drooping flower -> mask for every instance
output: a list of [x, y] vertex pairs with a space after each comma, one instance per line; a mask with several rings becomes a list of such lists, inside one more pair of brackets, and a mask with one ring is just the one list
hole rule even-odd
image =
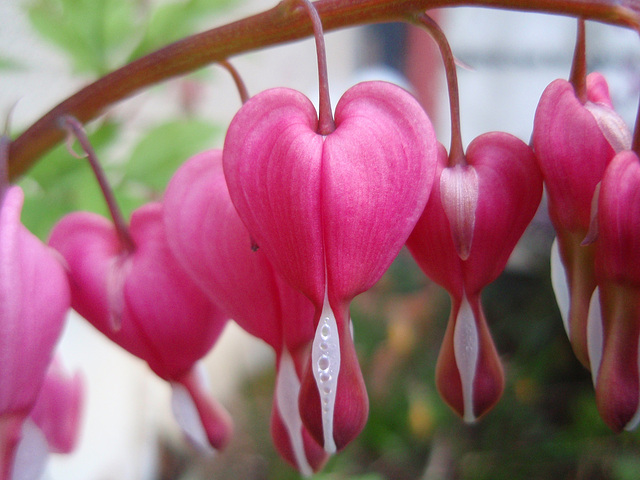
[[597, 406], [604, 421], [615, 431], [635, 429], [640, 421], [640, 188], [640, 158], [633, 151], [624, 151], [615, 156], [605, 171], [600, 190], [598, 205], [598, 237], [595, 243], [595, 270], [598, 286], [592, 302], [592, 309], [600, 309], [602, 321], [599, 334], [591, 335], [589, 354], [592, 358], [592, 365], [595, 384]]
[[[110, 339], [134, 355], [144, 360], [157, 375], [171, 383], [174, 394], [174, 409], [183, 405], [187, 412], [175, 411], [178, 420], [191, 418], [189, 408], [195, 408], [201, 424], [194, 426], [182, 425], [188, 436], [203, 448], [208, 444], [218, 449], [224, 447], [231, 435], [231, 421], [226, 411], [208, 395], [206, 385], [198, 369], [198, 362], [212, 347], [226, 322], [226, 318], [189, 277], [170, 252], [164, 228], [162, 204], [152, 202], [133, 212], [130, 229], [135, 248], [131, 251], [124, 247], [112, 223], [97, 214], [78, 212], [65, 216], [54, 228], [48, 242], [61, 253], [68, 265], [73, 308]], [[193, 438], [203, 432], [204, 438]]]
[[623, 120], [613, 110], [606, 80], [599, 73], [592, 73], [586, 77], [586, 102], [581, 102], [572, 84], [564, 80], [555, 80], [544, 90], [535, 114], [532, 144], [543, 175], [549, 204], [549, 214], [557, 235], [552, 251], [552, 276], [554, 288], [566, 330], [577, 358], [589, 369], [595, 368], [589, 358], [587, 337], [589, 304], [596, 285], [593, 265], [595, 246], [584, 244], [594, 217], [593, 199], [606, 167], [616, 153], [630, 147], [631, 135]]
[[40, 479], [45, 471], [49, 453], [70, 453], [76, 445], [79, 435], [83, 398], [83, 381], [81, 376], [77, 373], [70, 377], [64, 369], [59, 358], [54, 358], [50, 366], [34, 407], [22, 428], [22, 438], [18, 446], [14, 466], [13, 479]]
[[163, 201], [167, 234], [172, 251], [185, 269], [219, 307], [249, 333], [263, 340], [275, 350], [278, 371], [272, 413], [271, 429], [274, 442], [282, 456], [303, 474], [308, 475], [321, 468], [328, 456], [302, 425], [298, 407], [300, 381], [309, 345], [313, 338], [314, 306], [308, 299], [281, 279], [260, 249], [254, 251], [251, 247], [251, 240], [230, 199], [222, 169], [222, 151], [211, 149], [188, 160], [175, 174], [167, 187]]
[[401, 248], [423, 209], [431, 189], [435, 167], [435, 136], [428, 117], [414, 98], [399, 87], [381, 81], [357, 84], [345, 93], [336, 107], [334, 131], [325, 135], [319, 133], [318, 115], [310, 101], [298, 92], [282, 88], [265, 91], [250, 99], [233, 118], [227, 133], [223, 153], [224, 170], [231, 198], [250, 235], [276, 269], [289, 283], [307, 296], [315, 305], [314, 336], [311, 358], [301, 386], [300, 409], [305, 425], [329, 453], [341, 449], [360, 432], [368, 416], [368, 400], [350, 332], [349, 303], [356, 295], [368, 289], [381, 277]]
[[542, 179], [531, 149], [517, 138], [503, 132], [492, 132], [477, 137], [469, 146], [465, 155], [466, 163], [450, 166], [445, 148], [440, 147], [434, 188], [426, 207], [407, 243], [408, 248], [422, 269], [431, 279], [445, 288], [452, 298], [451, 314], [436, 367], [436, 381], [439, 392], [452, 409], [467, 421], [473, 421], [491, 409], [501, 396], [505, 384], [502, 369], [482, 308], [480, 298], [482, 289], [497, 278], [504, 269], [514, 247], [537, 210], [542, 195]]
[[5, 182], [0, 188], [0, 319], [0, 480], [10, 480], [17, 446], [20, 440], [22, 428], [36, 401], [52, 358], [53, 350], [62, 330], [64, 319], [70, 304], [69, 289], [64, 269], [52, 251], [25, 228], [19, 220], [24, 196], [19, 186], [7, 187]]

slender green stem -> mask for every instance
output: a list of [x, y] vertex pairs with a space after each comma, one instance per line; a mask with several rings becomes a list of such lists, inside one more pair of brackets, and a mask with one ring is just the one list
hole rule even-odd
[[106, 202], [122, 247], [128, 252], [133, 252], [135, 248], [135, 244], [129, 232], [127, 225], [117, 204], [115, 197], [107, 179], [82, 125], [77, 119], [68, 115], [61, 118], [61, 127], [78, 140], [79, 143], [86, 155], [88, 162], [93, 170]]
[[587, 102], [586, 80], [587, 69], [586, 60], [586, 50], [585, 27], [585, 23], [583, 18], [578, 18], [578, 24], [576, 42], [570, 77], [570, 81], [574, 88], [577, 97], [583, 105]]
[[466, 161], [461, 134], [460, 110], [459, 93], [455, 59], [448, 41], [445, 34], [437, 23], [430, 17], [426, 14], [422, 14], [416, 17], [416, 23], [427, 30], [439, 47], [445, 68], [450, 104], [451, 134], [451, 144], [449, 154], [449, 166], [460, 165], [466, 165]]
[[[307, 37], [313, 33], [305, 12], [290, 9], [285, 2], [270, 10], [181, 40], [149, 54], [108, 74], [69, 97], [39, 119], [10, 144], [10, 175], [13, 179], [24, 172], [43, 154], [64, 138], [58, 127], [59, 118], [70, 115], [85, 123], [95, 118], [111, 105], [151, 85], [242, 53]], [[488, 7], [574, 16], [632, 28], [640, 31], [640, 3], [636, 0], [320, 0], [314, 3], [326, 31], [357, 25], [390, 21], [402, 21], [432, 8], [464, 6]]]

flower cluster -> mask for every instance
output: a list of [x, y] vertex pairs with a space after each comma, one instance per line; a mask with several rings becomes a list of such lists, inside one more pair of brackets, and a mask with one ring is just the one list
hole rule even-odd
[[[277, 369], [271, 423], [273, 442], [282, 456], [305, 476], [320, 470], [331, 455], [347, 446], [363, 429], [368, 417], [368, 398], [355, 347], [349, 304], [358, 295], [374, 286], [405, 245], [426, 275], [449, 292], [452, 307], [436, 368], [436, 385], [444, 401], [467, 422], [477, 421], [497, 403], [504, 389], [504, 373], [481, 303], [482, 290], [502, 273], [512, 252], [540, 205], [544, 181], [557, 238], [551, 255], [553, 282], [567, 333], [578, 359], [592, 372], [597, 404], [604, 421], [615, 430], [635, 428], [640, 421], [640, 161], [631, 144], [631, 133], [613, 109], [604, 77], [591, 73], [582, 85], [557, 79], [544, 91], [536, 113], [531, 145], [502, 131], [482, 134], [463, 150], [456, 111], [452, 107], [452, 145], [449, 152], [437, 142], [430, 120], [416, 99], [398, 86], [380, 81], [360, 83], [345, 91], [332, 114], [323, 62], [321, 24], [310, 4], [303, 2], [314, 20], [320, 63], [320, 111], [303, 94], [283, 87], [264, 91], [247, 100], [230, 123], [222, 150], [208, 150], [188, 159], [172, 178], [162, 199], [135, 210], [128, 224], [85, 212], [72, 213], [59, 221], [45, 246], [20, 224], [22, 192], [3, 178], [0, 190], [0, 480], [9, 480], [21, 467], [20, 450], [34, 424], [45, 442], [32, 449], [67, 451], [73, 446], [81, 396], [80, 379], [65, 379], [51, 356], [67, 311], [71, 307], [108, 338], [143, 361], [173, 388], [175, 415], [189, 438], [204, 450], [225, 448], [234, 429], [229, 414], [208, 393], [199, 362], [215, 343], [230, 319], [274, 349]], [[73, 130], [93, 162], [93, 155], [78, 129]], [[441, 42], [450, 76], [452, 60]], [[458, 91], [449, 91], [454, 106]]]

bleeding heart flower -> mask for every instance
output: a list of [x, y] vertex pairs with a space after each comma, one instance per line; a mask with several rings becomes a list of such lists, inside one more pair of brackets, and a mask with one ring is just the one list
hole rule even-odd
[[452, 408], [467, 421], [473, 421], [491, 409], [501, 396], [504, 386], [502, 368], [483, 313], [480, 301], [481, 290], [502, 272], [514, 247], [537, 210], [542, 194], [542, 178], [531, 149], [520, 140], [506, 133], [493, 132], [479, 136], [468, 146], [465, 165], [448, 166], [449, 161], [445, 149], [440, 147], [434, 188], [424, 211], [407, 243], [408, 248], [424, 272], [433, 280], [448, 290], [452, 298], [452, 310], [436, 369], [436, 382], [441, 395]]
[[[598, 287], [602, 321], [600, 342], [591, 338], [589, 355], [600, 361], [593, 364], [597, 405], [603, 419], [613, 430], [634, 429], [640, 421], [640, 188], [640, 158], [633, 151], [624, 151], [615, 156], [605, 171], [601, 186], [598, 205], [598, 238], [595, 244], [595, 269]], [[596, 304], [598, 299], [597, 294], [593, 297]]]
[[64, 269], [53, 252], [26, 229], [19, 220], [24, 196], [22, 190], [18, 186], [6, 187], [5, 183], [0, 189], [0, 304], [0, 479], [7, 480], [11, 477], [12, 467], [23, 424], [34, 406], [52, 358], [52, 352], [61, 332], [65, 316], [70, 306], [69, 289]]
[[22, 437], [17, 450], [13, 472], [13, 479], [40, 479], [44, 473], [50, 452], [57, 453], [71, 453], [78, 439], [83, 398], [83, 383], [82, 378], [78, 373], [70, 377], [64, 370], [59, 360], [55, 357], [50, 366], [34, 407], [22, 428]]
[[272, 89], [256, 95], [241, 108], [229, 126], [223, 152], [224, 169], [232, 201], [254, 240], [281, 275], [310, 299], [316, 308], [314, 323], [315, 333], [310, 363], [301, 387], [300, 404], [304, 424], [329, 453], [342, 448], [361, 431], [368, 415], [368, 400], [350, 332], [349, 304], [353, 297], [371, 287], [382, 275], [398, 253], [423, 209], [431, 188], [435, 166], [435, 137], [429, 119], [415, 99], [397, 86], [381, 82], [357, 84], [345, 93], [336, 107], [335, 130], [326, 135], [319, 134], [318, 116], [311, 102], [300, 93], [287, 89]]
[[[225, 410], [207, 395], [205, 385], [195, 368], [196, 364], [212, 347], [226, 322], [226, 318], [189, 277], [170, 252], [164, 228], [162, 204], [154, 203], [142, 207], [132, 214], [130, 230], [135, 247], [132, 252], [124, 248], [112, 224], [103, 217], [87, 212], [73, 213], [63, 218], [53, 229], [49, 243], [60, 252], [67, 261], [71, 287], [73, 308], [110, 339], [128, 351], [147, 362], [155, 373], [172, 384], [174, 395], [195, 407], [208, 442], [215, 448], [223, 448], [231, 435], [231, 421]], [[188, 413], [176, 413], [179, 418], [190, 418]], [[203, 446], [203, 440], [191, 439]], [[192, 429], [185, 426], [188, 434]]]
[[593, 198], [606, 167], [616, 152], [630, 148], [631, 135], [623, 120], [613, 111], [606, 81], [598, 72], [587, 75], [586, 86], [587, 101], [583, 104], [579, 99], [572, 84], [564, 80], [555, 80], [544, 90], [536, 111], [532, 142], [543, 175], [549, 202], [549, 214], [557, 234], [552, 251], [552, 276], [554, 288], [566, 330], [577, 358], [589, 369], [593, 368], [588, 355], [587, 337], [589, 304], [596, 284], [593, 268], [595, 247], [582, 244], [589, 231], [595, 209], [592, 208]]
[[281, 279], [266, 258], [261, 249], [252, 250], [250, 236], [231, 202], [222, 170], [222, 151], [212, 150], [197, 155], [186, 162], [174, 175], [168, 186], [163, 200], [165, 225], [172, 251], [185, 269], [217, 305], [249, 333], [265, 341], [276, 351], [278, 370], [272, 415], [271, 429], [275, 444], [282, 456], [306, 476], [318, 471], [325, 463], [327, 455], [302, 425], [298, 407], [300, 380], [309, 345], [313, 338], [314, 306], [308, 299]]

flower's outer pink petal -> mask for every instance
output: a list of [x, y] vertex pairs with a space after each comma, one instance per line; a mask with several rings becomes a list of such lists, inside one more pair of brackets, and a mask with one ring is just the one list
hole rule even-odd
[[629, 150], [616, 155], [605, 172], [601, 187], [598, 208], [599, 235], [596, 244], [596, 274], [599, 287], [604, 336], [601, 362], [596, 382], [596, 398], [599, 411], [606, 423], [615, 430], [635, 428], [640, 418], [640, 219], [640, 158]]
[[480, 136], [473, 140], [469, 146], [466, 155], [468, 163], [477, 170], [479, 192], [473, 241], [468, 259], [463, 265], [465, 280], [465, 290], [468, 294], [477, 293], [485, 286], [494, 281], [503, 270], [515, 246], [533, 217], [540, 203], [542, 192], [542, 177], [531, 149], [519, 139], [506, 133], [492, 132]]
[[[549, 85], [543, 93], [535, 114], [532, 144], [539, 164], [543, 174], [549, 200], [549, 211], [556, 230], [580, 230], [586, 232], [589, 226], [591, 202], [596, 184], [601, 180], [605, 167], [616, 152], [602, 133], [594, 116], [580, 103], [571, 84], [564, 80], [556, 80]], [[593, 93], [600, 103], [611, 103], [603, 95], [601, 81], [593, 82], [591, 88], [598, 91]]]
[[69, 289], [64, 269], [50, 249], [44, 245], [21, 224], [20, 217], [24, 197], [21, 188], [14, 186], [6, 189], [0, 203], [0, 406], [0, 477], [4, 480], [9, 478], [23, 422], [35, 403], [49, 364], [52, 358], [52, 351], [60, 335], [66, 313], [70, 305]]
[[[112, 310], [114, 296], [119, 297], [122, 310], [119, 314], [128, 319], [129, 313], [124, 301], [124, 292], [109, 291], [108, 278], [117, 263], [128, 266], [125, 270], [130, 270], [131, 258], [122, 249], [113, 225], [105, 218], [97, 214], [85, 212], [76, 212], [65, 216], [55, 225], [50, 235], [49, 244], [59, 252], [67, 263], [72, 307], [102, 333], [116, 343], [131, 353], [142, 359], [151, 358], [153, 354], [135, 322], [123, 321], [119, 330], [112, 329]], [[126, 277], [120, 282], [123, 287]]]
[[495, 405], [500, 398], [504, 389], [504, 373], [481, 307], [479, 294], [457, 300], [452, 297], [453, 307], [436, 366], [436, 383], [440, 394], [447, 404], [467, 422], [472, 422], [486, 413]]
[[407, 241], [407, 247], [420, 267], [430, 279], [439, 284], [456, 297], [462, 298], [464, 289], [463, 284], [462, 264], [453, 243], [449, 221], [442, 205], [441, 180], [442, 171], [447, 168], [448, 158], [445, 148], [439, 144], [438, 155], [438, 166], [432, 191], [424, 211]]
[[132, 258], [132, 266], [125, 285], [125, 299], [131, 316], [130, 321], [138, 326], [141, 337], [147, 339], [150, 356], [144, 358], [159, 376], [168, 380], [177, 378], [184, 374], [211, 349], [226, 323], [225, 317], [181, 267], [169, 249], [163, 221], [162, 204], [152, 203], [144, 206], [134, 212], [131, 219], [130, 231], [137, 248]]
[[183, 164], [170, 181], [164, 196], [164, 219], [172, 252], [192, 277], [219, 307], [249, 333], [263, 340], [278, 351], [282, 340], [278, 294], [273, 269], [266, 259], [262, 250], [252, 251], [250, 237], [230, 200], [222, 170], [221, 151], [207, 151], [195, 156]]
[[36, 399], [52, 357], [52, 352], [61, 332], [65, 316], [69, 308], [69, 288], [63, 267], [48, 247], [44, 245], [19, 222], [23, 199], [23, 191], [14, 185], [5, 192], [0, 211], [0, 247], [1, 251], [0, 272], [0, 415], [7, 413], [28, 413]]
[[264, 252], [279, 273], [311, 299], [316, 306], [322, 305], [325, 292], [325, 264], [323, 243], [320, 189], [323, 137], [317, 134], [317, 115], [311, 102], [302, 94], [290, 89], [279, 88], [265, 91], [254, 96], [240, 109], [232, 121], [226, 135], [223, 153], [224, 172], [232, 201], [255, 242]]
[[336, 107], [336, 130], [326, 137], [322, 157], [322, 225], [326, 255], [329, 301], [336, 309], [341, 301], [349, 301], [356, 295], [370, 288], [382, 276], [405, 243], [425, 207], [434, 180], [437, 153], [435, 135], [429, 119], [415, 98], [401, 88], [387, 82], [363, 82], [349, 89], [342, 97]]
[[31, 413], [32, 419], [45, 436], [51, 452], [58, 453], [70, 453], [74, 448], [78, 438], [84, 393], [82, 376], [78, 373], [70, 377], [55, 357], [48, 372], [34, 408]]

